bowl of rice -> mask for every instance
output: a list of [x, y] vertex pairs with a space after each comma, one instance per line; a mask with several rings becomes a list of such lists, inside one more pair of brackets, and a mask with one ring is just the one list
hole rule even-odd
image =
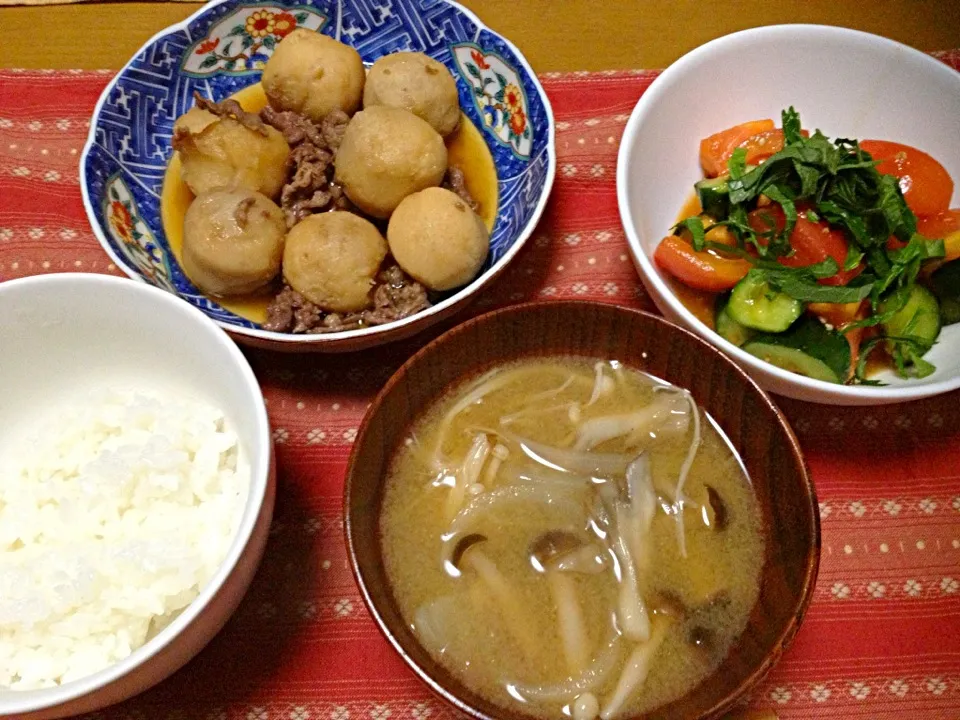
[[273, 512], [275, 485], [269, 425], [262, 395], [249, 364], [227, 335], [202, 313], [168, 292], [129, 280], [95, 275], [57, 274], [0, 283], [0, 397], [0, 632], [0, 716], [37, 720], [89, 712], [129, 698], [168, 677], [201, 650], [230, 618], [251, 582], [262, 557]]

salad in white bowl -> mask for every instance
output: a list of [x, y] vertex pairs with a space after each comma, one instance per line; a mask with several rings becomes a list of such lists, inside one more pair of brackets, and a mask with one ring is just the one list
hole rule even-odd
[[960, 105], [960, 74], [932, 57], [889, 40], [850, 30], [820, 26], [790, 25], [755, 29], [720, 38], [688, 54], [664, 72], [641, 98], [625, 129], [618, 162], [618, 200], [630, 248], [644, 284], [661, 311], [729, 353], [767, 389], [797, 399], [851, 405], [878, 404], [924, 397], [960, 387], [960, 238], [960, 197], [952, 178], [960, 178], [960, 136], [955, 132]]

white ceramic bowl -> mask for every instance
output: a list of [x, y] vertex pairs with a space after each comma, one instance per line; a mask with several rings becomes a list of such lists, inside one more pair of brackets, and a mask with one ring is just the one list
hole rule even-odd
[[634, 261], [649, 294], [664, 315], [690, 329], [728, 353], [768, 391], [803, 400], [840, 405], [874, 405], [916, 399], [960, 388], [960, 324], [945, 328], [928, 358], [938, 369], [926, 379], [899, 380], [891, 371], [877, 378], [888, 384], [882, 387], [837, 385], [800, 376], [767, 364], [719, 337], [680, 303], [651, 259], [655, 248], [676, 221], [683, 203], [691, 196], [693, 183], [703, 176], [697, 159], [700, 139], [746, 120], [770, 117], [779, 122], [781, 109], [794, 105], [807, 129], [820, 128], [828, 136], [889, 139], [927, 150], [942, 163], [957, 183], [951, 206], [960, 206], [960, 74], [928, 55], [888, 39], [848, 29], [811, 25], [783, 25], [752, 29], [719, 38], [692, 51], [665, 70], [641, 97], [627, 124], [619, 150], [617, 184], [620, 212]]
[[237, 434], [251, 467], [251, 486], [236, 536], [220, 569], [200, 594], [170, 625], [117, 665], [54, 688], [31, 691], [0, 691], [0, 716], [34, 720], [62, 717], [92, 711], [131, 697], [173, 674], [207, 644], [230, 617], [250, 584], [263, 553], [273, 512], [275, 486], [269, 425], [262, 394], [249, 364], [228, 336], [200, 312], [170, 293], [135, 281], [98, 275], [56, 274], [0, 283], [0, 397], [1, 454], [21, 429], [59, 397], [102, 381], [128, 381], [146, 377], [159, 388], [170, 387], [221, 407]]

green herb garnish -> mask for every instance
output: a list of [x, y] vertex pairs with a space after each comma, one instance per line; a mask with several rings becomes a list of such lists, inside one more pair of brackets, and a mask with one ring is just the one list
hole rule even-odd
[[[747, 169], [745, 151], [738, 149], [728, 161], [730, 215], [717, 225], [726, 225], [737, 239], [737, 249], [724, 248], [725, 252], [740, 255], [755, 263], [752, 272], [775, 289], [803, 302], [848, 303], [869, 299], [873, 310], [870, 316], [846, 328], [882, 325], [903, 307], [924, 260], [945, 256], [942, 240], [930, 240], [916, 233], [917, 218], [907, 205], [895, 177], [879, 173], [872, 157], [855, 140], [839, 138], [831, 141], [818, 130], [804, 138], [799, 115], [792, 106], [781, 113], [785, 147], [758, 166]], [[802, 208], [810, 222], [824, 221], [845, 232], [849, 250], [841, 267], [833, 258], [809, 267], [787, 267], [777, 261], [794, 253], [789, 239]], [[865, 343], [855, 374], [856, 382], [867, 383], [863, 376], [867, 357], [882, 341], [887, 346], [899, 375], [922, 377], [932, 372], [934, 367], [920, 357], [929, 349], [914, 337], [875, 338]], [[751, 227], [749, 211], [769, 201], [783, 210], [784, 226], [779, 229], [773, 217], [756, 214], [764, 228]], [[691, 233], [695, 250], [710, 246], [699, 218], [691, 218], [678, 225]], [[847, 285], [822, 285], [817, 281], [858, 267], [864, 262], [864, 270]], [[890, 237], [907, 244], [900, 249], [887, 249]]]

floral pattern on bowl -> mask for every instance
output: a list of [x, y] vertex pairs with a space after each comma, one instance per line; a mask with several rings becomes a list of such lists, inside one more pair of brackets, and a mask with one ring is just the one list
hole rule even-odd
[[[555, 174], [555, 128], [549, 101], [525, 59], [509, 41], [486, 28], [472, 13], [451, 0], [313, 0], [250, 3], [239, 0], [214, 0], [189, 18], [152, 38], [106, 87], [93, 113], [89, 137], [80, 163], [81, 188], [88, 217], [101, 244], [118, 266], [131, 277], [169, 289], [213, 318], [240, 341], [279, 349], [316, 350], [358, 349], [412, 334], [456, 312], [506, 267], [532, 233], [546, 203]], [[423, 52], [446, 65], [456, 79], [462, 111], [482, 132], [497, 169], [498, 206], [488, 259], [477, 278], [420, 313], [388, 325], [320, 335], [294, 335], [265, 331], [257, 324], [231, 312], [201, 293], [183, 273], [164, 233], [160, 205], [164, 177], [169, 159], [174, 121], [193, 105], [194, 91], [218, 101], [258, 81], [261, 65], [295, 25], [323, 33], [355, 47], [367, 64], [388, 53], [403, 50]], [[143, 241], [130, 245], [119, 208], [111, 215], [110, 189], [123, 183], [123, 203]]]
[[104, 214], [108, 220], [109, 231], [124, 257], [137, 268], [139, 272], [153, 284], [173, 292], [176, 290], [171, 280], [171, 273], [166, 253], [159, 248], [153, 234], [140, 215], [129, 188], [120, 175], [115, 175], [109, 180], [104, 200]]
[[481, 48], [471, 43], [453, 46], [453, 50], [461, 75], [473, 88], [473, 100], [483, 119], [485, 129], [489, 132], [502, 144], [511, 148], [519, 158], [528, 159], [532, 148], [532, 134], [527, 120], [528, 103], [516, 70], [507, 62], [495, 53], [484, 53]]
[[279, 5], [261, 5], [257, 6], [244, 6], [211, 28], [208, 35], [191, 46], [183, 57], [181, 66], [184, 73], [199, 77], [220, 72], [237, 73], [259, 72], [280, 41], [298, 27], [319, 31], [328, 21], [327, 16], [313, 10]]

